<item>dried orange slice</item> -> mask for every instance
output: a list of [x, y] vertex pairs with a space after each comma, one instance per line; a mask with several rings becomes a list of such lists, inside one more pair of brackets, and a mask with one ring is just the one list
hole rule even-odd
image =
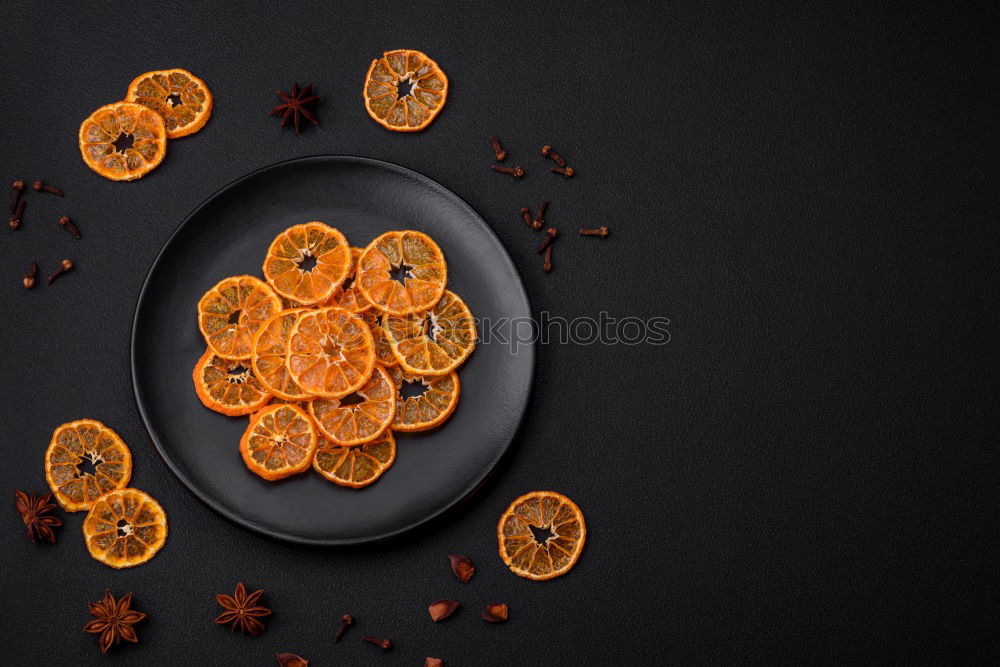
[[279, 398], [288, 401], [298, 401], [310, 398], [310, 394], [297, 385], [289, 373], [286, 364], [288, 337], [298, 315], [309, 309], [303, 308], [287, 309], [273, 316], [264, 323], [254, 337], [252, 348], [251, 364], [254, 372], [266, 389]]
[[389, 342], [382, 327], [382, 321], [385, 316], [380, 313], [377, 309], [372, 308], [364, 312], [360, 315], [368, 326], [374, 340], [376, 358], [377, 362], [388, 368], [397, 365], [398, 361], [393, 353]]
[[405, 370], [414, 375], [437, 375], [450, 372], [463, 363], [475, 347], [477, 332], [474, 318], [465, 303], [453, 292], [446, 290], [440, 300], [429, 310], [424, 313], [402, 316], [388, 316], [384, 318], [383, 328], [394, 355]]
[[132, 488], [127, 488], [108, 493], [97, 500], [84, 521], [83, 532], [89, 553], [94, 559], [117, 569], [140, 565], [150, 560], [164, 546], [167, 536], [167, 525], [166, 514], [157, 501], [142, 491]]
[[360, 317], [343, 309], [334, 307], [315, 310], [307, 310], [299, 314], [290, 332], [286, 364], [293, 380], [305, 391], [317, 396], [331, 398], [341, 398], [359, 389], [369, 379], [375, 364], [374, 343], [369, 329]]
[[280, 296], [303, 305], [314, 304], [328, 299], [335, 289], [342, 284], [349, 274], [352, 264], [350, 248], [343, 233], [317, 220], [290, 227], [276, 236], [269, 248], [263, 264], [263, 273], [266, 280]]
[[45, 456], [45, 468], [46, 478], [52, 491], [59, 503], [65, 510], [73, 512], [90, 509], [98, 498], [104, 494], [127, 486], [131, 476], [132, 460], [130, 451], [117, 433], [97, 420], [83, 419], [59, 425], [55, 430]]
[[583, 516], [578, 506], [562, 494], [549, 491], [536, 491], [517, 498], [502, 515], [497, 530], [500, 557], [511, 570], [520, 576], [535, 580], [546, 580], [565, 574], [576, 564], [586, 539], [586, 529]]
[[336, 445], [343, 446], [357, 445], [375, 439], [392, 424], [396, 403], [396, 389], [394, 381], [382, 366], [376, 364], [375, 368], [367, 382], [355, 392], [364, 400], [350, 404], [344, 404], [338, 399], [316, 398], [309, 403], [309, 411], [321, 433]]
[[[452, 372], [445, 375], [424, 377], [412, 376], [397, 366], [388, 370], [396, 387], [396, 409], [392, 428], [397, 431], [406, 432], [422, 431], [437, 427], [449, 418], [456, 408], [460, 392], [460, 383], [457, 373]], [[409, 389], [418, 384], [424, 385], [423, 391], [416, 395], [409, 395]]]
[[146, 72], [136, 77], [128, 87], [126, 101], [141, 104], [154, 110], [163, 118], [168, 138], [174, 139], [195, 133], [205, 125], [210, 117], [213, 105], [213, 96], [204, 82], [187, 70], [176, 68]]
[[394, 50], [384, 52], [383, 57], [373, 60], [366, 76], [363, 94], [366, 110], [373, 120], [390, 130], [406, 132], [419, 131], [428, 126], [444, 106], [448, 91], [448, 78], [436, 63], [418, 50]]
[[[408, 230], [387, 232], [376, 238], [366, 247], [358, 261], [358, 273], [356, 282], [363, 296], [379, 310], [392, 315], [404, 315], [425, 310], [431, 307], [442, 297], [447, 279], [447, 269], [443, 253], [434, 241], [427, 235], [417, 231]], [[402, 282], [394, 278], [394, 273], [403, 272]]]
[[317, 430], [310, 417], [301, 407], [291, 404], [278, 404], [266, 407], [253, 415], [240, 443], [240, 452], [245, 463], [252, 472], [269, 481], [280, 479], [303, 471], [308, 468], [317, 447]]
[[321, 304], [326, 307], [337, 306], [355, 313], [360, 313], [371, 309], [372, 305], [360, 292], [355, 284], [357, 261], [363, 250], [356, 247], [351, 247], [351, 268], [344, 282], [333, 291], [328, 299]]
[[128, 181], [140, 178], [159, 165], [165, 156], [167, 135], [162, 117], [154, 111], [141, 105], [124, 102], [118, 102], [100, 107], [84, 120], [79, 129], [78, 142], [84, 162], [95, 172], [111, 180]]
[[198, 397], [206, 407], [226, 415], [233, 416], [245, 415], [260, 409], [272, 397], [247, 360], [224, 360], [208, 348], [194, 368], [193, 379]]
[[396, 452], [395, 440], [391, 430], [386, 430], [381, 436], [358, 447], [339, 447], [329, 440], [322, 438], [313, 461], [313, 468], [325, 478], [339, 485], [354, 488], [362, 488], [375, 482], [394, 463]]
[[221, 357], [228, 359], [249, 359], [251, 355], [252, 339], [263, 323], [282, 309], [281, 301], [266, 283], [252, 276], [246, 275], [223, 279], [204, 294], [198, 302], [198, 316], [199, 328], [210, 348]]

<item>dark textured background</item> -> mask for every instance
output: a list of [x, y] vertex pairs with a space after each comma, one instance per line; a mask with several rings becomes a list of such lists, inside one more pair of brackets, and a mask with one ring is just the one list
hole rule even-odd
[[[65, 201], [31, 194], [21, 232], [0, 231], [0, 398], [4, 455], [0, 473], [4, 660], [13, 664], [272, 664], [274, 650], [296, 651], [319, 665], [414, 665], [433, 654], [453, 665], [549, 664], [970, 662], [999, 657], [997, 277], [997, 11], [987, 5], [819, 9], [800, 3], [683, 4], [472, 8], [468, 3], [360, 3], [201, 8], [164, 2], [71, 8], [70, 3], [4, 4], [0, 26], [0, 180], [45, 178], [67, 190]], [[358, 154], [393, 161], [429, 175], [468, 200], [495, 229], [520, 269], [535, 310], [562, 316], [669, 316], [672, 341], [664, 347], [542, 346], [525, 426], [491, 484], [433, 528], [375, 548], [335, 552], [277, 543], [242, 530], [212, 513], [175, 480], [154, 452], [133, 402], [128, 349], [131, 318], [144, 275], [165, 238], [194, 206], [233, 178], [274, 161], [316, 153]], [[16, 487], [43, 489], [42, 453], [56, 424], [84, 416], [100, 418], [122, 434], [135, 455], [134, 484], [157, 496], [170, 514], [170, 539], [147, 566], [117, 573], [89, 559], [79, 534], [82, 515], [67, 515], [56, 546], [28, 544], [10, 500]], [[213, 118], [199, 134], [173, 143], [158, 170], [133, 185], [105, 181], [83, 166], [75, 143], [78, 125], [94, 108], [120, 98], [138, 72], [186, 66], [206, 80], [217, 98]], [[546, 584], [510, 575], [495, 556], [494, 523], [512, 497], [540, 487], [564, 491], [584, 508], [591, 536], [573, 573]], [[363, 72], [381, 49], [420, 48], [442, 63], [453, 84], [446, 108], [428, 131], [415, 136], [388, 133], [366, 117], [359, 98]], [[105, 588], [135, 592], [136, 606], [149, 614], [140, 642], [101, 659], [95, 639], [79, 630]], [[237, 579], [267, 590], [274, 615], [258, 640], [213, 626], [215, 592], [229, 592]], [[546, 276], [517, 208], [551, 198], [550, 223], [564, 230], [605, 223], [615, 231], [606, 242], [565, 235], [557, 248], [555, 272]], [[266, 116], [279, 86], [315, 81], [323, 124], [297, 137]], [[529, 175], [520, 183], [490, 173], [487, 134], [497, 133]], [[50, 288], [21, 289], [20, 278], [32, 258], [47, 272], [65, 256], [80, 267]], [[544, 142], [559, 146], [581, 173], [569, 182], [549, 174], [537, 151]], [[451, 576], [444, 554], [458, 551], [472, 556], [479, 571], [466, 587]], [[430, 624], [425, 606], [438, 597], [455, 597], [466, 606], [447, 623]], [[477, 614], [491, 600], [510, 604], [511, 622], [489, 627]], [[345, 642], [332, 644], [334, 619], [349, 611], [359, 620]], [[398, 647], [386, 655], [359, 639], [365, 632], [390, 636]], [[64, 212], [78, 220], [85, 238], [77, 243], [55, 223]]]

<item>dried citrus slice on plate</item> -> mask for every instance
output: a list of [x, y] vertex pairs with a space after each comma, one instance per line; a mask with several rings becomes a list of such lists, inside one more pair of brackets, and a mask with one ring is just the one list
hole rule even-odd
[[377, 362], [388, 368], [397, 365], [398, 361], [392, 351], [391, 346], [382, 327], [382, 320], [386, 317], [376, 309], [372, 308], [359, 314], [368, 326], [374, 340], [376, 358]]
[[446, 290], [440, 300], [427, 312], [403, 316], [385, 316], [383, 328], [394, 355], [405, 370], [414, 375], [437, 375], [450, 372], [463, 363], [475, 348], [477, 333], [474, 318], [465, 303], [453, 292]]
[[299, 314], [289, 335], [286, 364], [292, 378], [303, 390], [320, 397], [341, 398], [355, 391], [365, 384], [372, 372], [375, 363], [374, 342], [369, 328], [360, 317], [344, 309], [332, 307], [316, 310], [307, 310]]
[[164, 545], [167, 535], [167, 525], [166, 514], [157, 501], [142, 491], [132, 488], [126, 488], [103, 495], [93, 506], [84, 521], [83, 532], [89, 553], [95, 559], [114, 568], [123, 568], [137, 566], [150, 560]]
[[126, 101], [140, 104], [154, 110], [163, 118], [168, 138], [174, 139], [195, 133], [203, 127], [210, 117], [213, 105], [213, 96], [204, 82], [187, 70], [176, 68], [146, 72], [136, 77], [128, 87]]
[[240, 443], [240, 452], [245, 463], [252, 472], [269, 481], [280, 479], [303, 471], [309, 466], [317, 447], [317, 430], [310, 417], [301, 407], [291, 404], [277, 404], [264, 408], [253, 415]]
[[336, 398], [316, 398], [309, 403], [309, 411], [321, 433], [336, 445], [343, 446], [357, 445], [372, 440], [378, 436], [392, 424], [396, 403], [396, 389], [394, 381], [382, 366], [376, 364], [375, 368], [367, 382], [355, 392], [364, 400], [346, 405]]
[[500, 557], [515, 574], [532, 580], [546, 580], [565, 574], [574, 566], [580, 555], [586, 538], [586, 528], [582, 513], [577, 505], [564, 495], [549, 491], [536, 491], [522, 496], [513, 501], [501, 517], [497, 531]]
[[313, 468], [325, 478], [339, 485], [354, 488], [362, 488], [375, 482], [394, 463], [396, 452], [395, 440], [391, 430], [387, 430], [374, 440], [357, 447], [341, 447], [322, 437], [313, 462]]
[[90, 509], [98, 498], [104, 494], [127, 486], [131, 475], [132, 460], [130, 451], [118, 434], [97, 420], [83, 419], [59, 425], [55, 430], [45, 456], [45, 468], [46, 478], [53, 493], [61, 506], [68, 511], [78, 511]]
[[[366, 247], [358, 261], [358, 271], [356, 282], [363, 296], [379, 310], [392, 315], [405, 315], [425, 310], [431, 307], [442, 297], [447, 280], [447, 268], [442, 251], [428, 235], [417, 231], [408, 230], [387, 232], [376, 238]], [[403, 274], [400, 281], [395, 276], [398, 272]]]
[[163, 119], [154, 111], [142, 105], [125, 102], [118, 102], [100, 107], [81, 123], [78, 135], [78, 142], [84, 162], [95, 172], [111, 180], [128, 181], [140, 178], [159, 165], [165, 156], [167, 135]]
[[338, 230], [317, 220], [290, 227], [276, 236], [268, 249], [263, 266], [264, 277], [280, 296], [303, 305], [314, 304], [325, 300], [344, 282], [351, 270], [352, 264], [350, 248], [343, 234]]
[[204, 294], [198, 302], [198, 318], [199, 328], [210, 348], [221, 357], [228, 359], [249, 359], [251, 355], [252, 339], [263, 323], [282, 309], [281, 301], [266, 283], [252, 276], [243, 275], [223, 279]]
[[428, 126], [444, 106], [448, 91], [448, 79], [437, 63], [419, 51], [411, 50], [385, 51], [383, 57], [373, 60], [366, 76], [363, 95], [367, 112], [378, 123], [390, 130], [407, 132], [418, 131]]
[[355, 283], [357, 263], [363, 249], [351, 246], [351, 268], [344, 282], [334, 290], [322, 305], [328, 307], [335, 306], [340, 307], [355, 313], [360, 313], [372, 308], [372, 304], [361, 294]]
[[251, 360], [253, 370], [256, 376], [270, 392], [279, 398], [288, 401], [297, 401], [307, 399], [312, 396], [296, 384], [289, 373], [286, 364], [288, 336], [298, 315], [309, 309], [303, 308], [287, 309], [273, 316], [262, 325], [254, 337]]
[[206, 407], [229, 416], [245, 415], [260, 409], [272, 396], [257, 376], [248, 360], [229, 360], [219, 357], [209, 348], [199, 360], [193, 371], [193, 379], [198, 397]]
[[[460, 383], [457, 373], [451, 372], [445, 375], [422, 377], [410, 375], [398, 366], [388, 369], [396, 387], [396, 407], [392, 428], [397, 431], [406, 432], [424, 431], [437, 427], [449, 418], [456, 408], [460, 393]], [[415, 394], [410, 394], [411, 387], [422, 391]], [[423, 385], [422, 389], [416, 385]]]

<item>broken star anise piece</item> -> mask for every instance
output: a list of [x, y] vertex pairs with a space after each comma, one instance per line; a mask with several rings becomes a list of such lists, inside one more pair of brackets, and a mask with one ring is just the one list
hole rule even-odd
[[40, 496], [33, 491], [29, 496], [18, 489], [15, 493], [15, 506], [20, 515], [27, 529], [27, 534], [32, 543], [36, 543], [36, 539], [44, 539], [51, 543], [55, 542], [55, 532], [51, 529], [62, 525], [61, 519], [50, 514], [55, 507], [50, 493]]
[[277, 95], [285, 101], [273, 108], [268, 115], [275, 116], [281, 116], [280, 128], [284, 128], [291, 118], [294, 125], [296, 134], [300, 133], [301, 120], [303, 116], [314, 124], [318, 124], [318, 119], [315, 114], [305, 107], [315, 104], [321, 97], [317, 95], [312, 95], [312, 84], [310, 83], [300, 90], [297, 81], [292, 87], [291, 95], [281, 90], [277, 91]]
[[248, 595], [243, 582], [238, 582], [233, 596], [221, 594], [216, 594], [216, 600], [226, 610], [215, 619], [216, 624], [230, 624], [233, 630], [238, 628], [243, 632], [257, 636], [266, 627], [256, 618], [271, 615], [271, 610], [258, 604], [265, 591], [260, 590]]
[[132, 596], [131, 592], [116, 601], [107, 588], [104, 597], [100, 602], [88, 604], [90, 613], [96, 617], [84, 626], [84, 630], [89, 633], [100, 634], [100, 645], [102, 653], [106, 653], [111, 646], [117, 644], [123, 640], [134, 643], [139, 642], [133, 626], [145, 618], [145, 614], [130, 608]]

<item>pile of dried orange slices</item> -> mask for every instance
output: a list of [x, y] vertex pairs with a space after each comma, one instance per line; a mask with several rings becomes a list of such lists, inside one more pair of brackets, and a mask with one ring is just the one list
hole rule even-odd
[[157, 501], [142, 491], [127, 487], [131, 477], [132, 459], [130, 451], [117, 433], [97, 420], [83, 419], [59, 425], [55, 430], [45, 456], [45, 473], [52, 492], [62, 507], [69, 512], [88, 511], [82, 528], [88, 551], [94, 559], [115, 568], [134, 567], [151, 559], [164, 545], [167, 534], [166, 514]]
[[78, 142], [84, 162], [93, 170], [108, 179], [118, 181], [129, 181], [139, 179], [158, 166], [165, 156], [167, 139], [174, 139], [195, 133], [207, 123], [212, 111], [213, 97], [205, 83], [187, 70], [176, 68], [146, 72], [136, 77], [129, 86], [124, 100], [100, 107], [84, 120], [79, 129]]
[[249, 415], [250, 421], [238, 448], [247, 468], [266, 480], [277, 480], [313, 468], [323, 477], [343, 487], [362, 488], [376, 481], [394, 463], [396, 451], [394, 432], [424, 431], [441, 425], [454, 412], [461, 389], [456, 370], [474, 350], [477, 335], [474, 317], [460, 297], [447, 289], [447, 266], [442, 251], [430, 237], [416, 230], [390, 231], [376, 238], [364, 249], [351, 247], [341, 231], [316, 220], [293, 226], [279, 234], [268, 248], [263, 265], [264, 281], [248, 275], [225, 278], [205, 293], [198, 303], [198, 324], [208, 346], [192, 373], [196, 392], [206, 407], [229, 416]]

